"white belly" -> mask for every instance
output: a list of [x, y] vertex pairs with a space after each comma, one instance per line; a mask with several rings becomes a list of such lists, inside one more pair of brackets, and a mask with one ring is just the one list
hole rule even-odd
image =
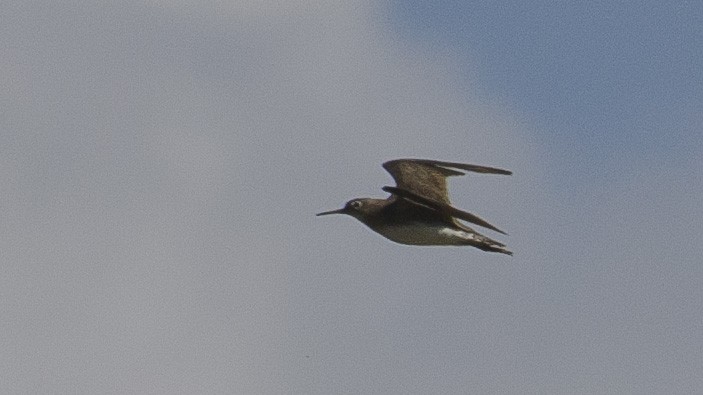
[[433, 227], [423, 226], [414, 226], [410, 225], [401, 227], [384, 227], [377, 230], [377, 232], [389, 239], [398, 243], [413, 245], [462, 245], [467, 244], [467, 241], [478, 241], [478, 236], [473, 233], [454, 229], [442, 226]]

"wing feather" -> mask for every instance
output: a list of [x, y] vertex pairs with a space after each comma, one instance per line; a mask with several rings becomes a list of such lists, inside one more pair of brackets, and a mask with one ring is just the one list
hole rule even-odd
[[507, 235], [505, 232], [494, 226], [477, 216], [473, 214], [457, 209], [450, 205], [445, 203], [436, 201], [426, 197], [418, 195], [412, 192], [401, 188], [386, 186], [381, 189], [401, 198], [433, 209], [450, 216], [456, 218], [490, 229], [503, 234]]
[[488, 174], [498, 174], [509, 175], [513, 172], [501, 169], [476, 165], [451, 162], [446, 162], [422, 159], [400, 159], [384, 162], [383, 166], [391, 175], [396, 183], [397, 187], [429, 199], [447, 204], [450, 204], [448, 193], [446, 178], [450, 176], [464, 175], [464, 173], [456, 169]]

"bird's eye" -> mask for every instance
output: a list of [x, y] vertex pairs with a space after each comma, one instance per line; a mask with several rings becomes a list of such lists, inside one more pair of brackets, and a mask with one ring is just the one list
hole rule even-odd
[[357, 209], [361, 207], [362, 203], [359, 201], [353, 201], [351, 202], [350, 203], [350, 207], [354, 208], [352, 209]]

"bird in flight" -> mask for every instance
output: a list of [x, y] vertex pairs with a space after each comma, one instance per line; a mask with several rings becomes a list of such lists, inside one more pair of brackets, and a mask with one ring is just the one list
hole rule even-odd
[[512, 255], [505, 245], [479, 233], [458, 220], [463, 220], [506, 235], [506, 233], [477, 216], [453, 207], [449, 200], [446, 177], [464, 175], [457, 169], [480, 173], [509, 175], [513, 173], [503, 169], [467, 164], [418, 159], [398, 159], [383, 163], [383, 167], [390, 173], [396, 183], [396, 187], [386, 186], [381, 189], [391, 194], [387, 199], [359, 198], [348, 201], [343, 208], [316, 214], [319, 216], [333, 214], [347, 214], [357, 219], [379, 234], [397, 243], [409, 245], [440, 245], [471, 246], [487, 251]]

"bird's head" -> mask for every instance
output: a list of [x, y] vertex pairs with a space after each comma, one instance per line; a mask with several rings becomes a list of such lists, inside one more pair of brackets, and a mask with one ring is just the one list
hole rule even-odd
[[368, 212], [371, 208], [373, 199], [356, 198], [358, 199], [353, 199], [347, 202], [344, 207], [340, 209], [323, 212], [316, 214], [318, 216], [334, 214], [344, 214], [349, 215], [358, 219], [363, 218], [364, 214]]

